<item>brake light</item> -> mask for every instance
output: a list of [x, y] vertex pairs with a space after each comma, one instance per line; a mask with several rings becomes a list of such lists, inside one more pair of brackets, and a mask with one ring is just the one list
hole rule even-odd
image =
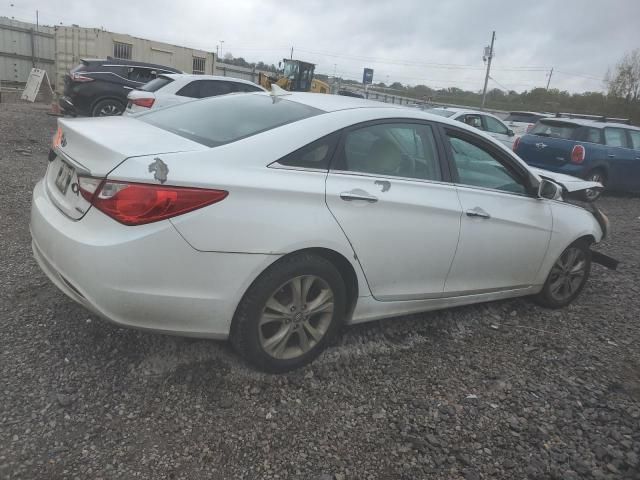
[[62, 128], [59, 125], [52, 139], [52, 150], [56, 148], [61, 146], [63, 134]]
[[580, 145], [575, 145], [572, 150], [571, 153], [571, 162], [575, 164], [580, 164], [585, 160], [586, 152], [584, 146]]
[[521, 137], [517, 137], [514, 142], [512, 149], [515, 153], [516, 152], [518, 147], [520, 143]]
[[146, 224], [162, 220], [186, 213], [221, 201], [228, 196], [228, 192], [223, 190], [170, 186], [103, 180], [91, 177], [79, 177], [80, 191], [83, 197], [99, 210], [119, 222], [130, 226]]
[[94, 78], [88, 77], [77, 72], [73, 72], [70, 76], [73, 81], [82, 83], [86, 82], [90, 82], [95, 80]]
[[154, 103], [155, 99], [156, 98], [139, 98], [131, 99], [130, 97], [129, 101], [133, 104], [142, 107], [147, 108], [151, 108]]

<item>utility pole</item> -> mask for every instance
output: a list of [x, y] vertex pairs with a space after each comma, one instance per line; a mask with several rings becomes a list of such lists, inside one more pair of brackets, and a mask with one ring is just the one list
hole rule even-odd
[[486, 98], [487, 89], [488, 81], [490, 73], [491, 64], [493, 56], [494, 48], [495, 35], [495, 31], [493, 31], [492, 34], [491, 44], [489, 49], [489, 53], [487, 61], [487, 67], [485, 79], [484, 84], [482, 99], [481, 109], [484, 110]]
[[550, 84], [550, 83], [554, 69], [553, 67], [552, 67], [548, 76], [548, 82], [547, 80], [546, 90], [548, 91]]
[[290, 57], [291, 61], [293, 58], [293, 54], [294, 48], [292, 45], [291, 50]]

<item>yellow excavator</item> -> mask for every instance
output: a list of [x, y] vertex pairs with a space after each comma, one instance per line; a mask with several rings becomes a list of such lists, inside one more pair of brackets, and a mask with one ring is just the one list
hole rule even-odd
[[260, 72], [258, 80], [259, 84], [269, 92], [274, 84], [283, 89], [288, 91], [322, 93], [330, 93], [330, 88], [328, 84], [324, 82], [314, 78], [315, 64], [293, 59], [283, 59], [283, 71], [275, 76], [270, 76]]

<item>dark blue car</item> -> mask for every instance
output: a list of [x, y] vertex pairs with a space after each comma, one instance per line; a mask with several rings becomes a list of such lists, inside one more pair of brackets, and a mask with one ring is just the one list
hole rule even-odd
[[[570, 118], [547, 118], [539, 120], [529, 133], [516, 140], [513, 149], [529, 165], [602, 183], [609, 190], [640, 192], [640, 128], [620, 123]], [[600, 192], [588, 191], [589, 200], [594, 200]]]

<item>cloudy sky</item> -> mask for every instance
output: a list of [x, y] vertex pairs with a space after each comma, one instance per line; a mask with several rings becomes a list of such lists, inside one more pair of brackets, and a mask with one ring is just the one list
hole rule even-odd
[[318, 63], [317, 72], [361, 79], [363, 67], [374, 68], [374, 82], [399, 82], [412, 85], [425, 84], [435, 88], [455, 86], [471, 90], [480, 90], [484, 79], [483, 48], [489, 44], [492, 30], [497, 31], [490, 87], [521, 91], [546, 85], [548, 70], [555, 68], [550, 86], [573, 92], [601, 90], [607, 68], [614, 65], [625, 51], [640, 47], [640, 0], [400, 0], [388, 1], [364, 0], [176, 0], [0, 0], [0, 15], [32, 22], [38, 8], [42, 24], [78, 24], [213, 51], [221, 44], [223, 51], [248, 60], [276, 63], [294, 49], [294, 58]]

